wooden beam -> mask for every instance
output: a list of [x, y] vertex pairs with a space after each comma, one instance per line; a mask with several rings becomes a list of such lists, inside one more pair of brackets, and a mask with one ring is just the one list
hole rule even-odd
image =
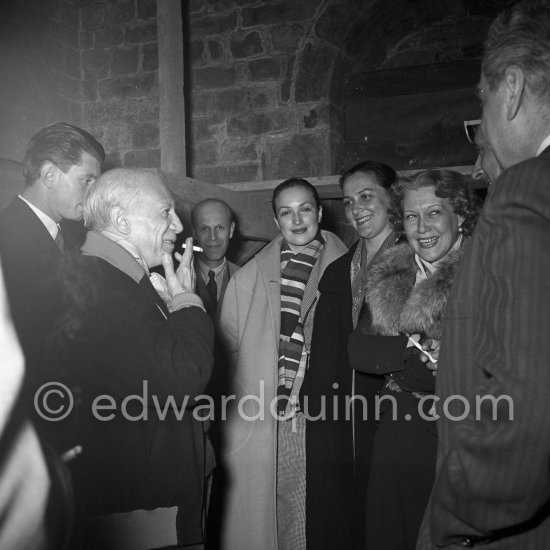
[[262, 198], [246, 197], [233, 191], [186, 177], [187, 173], [186, 160], [184, 85], [184, 61], [182, 11], [180, 0], [163, 0], [157, 2], [158, 55], [159, 67], [159, 116], [161, 167], [163, 178], [176, 198], [184, 224], [190, 227], [190, 210], [196, 204], [205, 198], [219, 198], [227, 202], [234, 211], [238, 224], [238, 231], [241, 237], [251, 240], [270, 241], [277, 233], [269, 206]]
[[182, 23], [182, 12], [180, 0], [159, 0], [157, 5], [158, 51], [159, 75], [159, 121], [161, 161], [161, 169], [170, 173], [186, 175], [186, 159], [184, 91], [184, 65]]

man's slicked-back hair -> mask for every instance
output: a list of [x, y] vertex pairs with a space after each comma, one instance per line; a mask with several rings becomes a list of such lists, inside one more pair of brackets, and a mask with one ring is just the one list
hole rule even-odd
[[387, 165], [380, 162], [367, 160], [359, 163], [346, 170], [339, 178], [339, 184], [342, 190], [347, 179], [358, 172], [375, 178], [378, 185], [385, 189], [389, 189], [396, 180], [397, 179], [397, 175], [394, 169]]
[[515, 66], [521, 69], [526, 79], [528, 87], [534, 95], [544, 99], [550, 105], [550, 2], [546, 0], [525, 0], [503, 10], [493, 22], [490, 28], [485, 42], [482, 60], [482, 73], [485, 77], [490, 89], [494, 90], [503, 79], [507, 68], [511, 66]]
[[201, 201], [194, 206], [191, 212], [191, 222], [194, 228], [196, 224], [196, 213], [200, 207], [209, 204], [218, 204], [222, 205], [225, 210], [227, 216], [229, 220], [229, 225], [234, 222], [234, 214], [231, 208], [228, 203], [221, 199], [215, 198], [208, 198]]
[[66, 174], [73, 165], [78, 165], [81, 160], [82, 153], [87, 153], [96, 159], [102, 164], [105, 158], [105, 151], [101, 144], [90, 134], [81, 128], [62, 122], [57, 122], [41, 129], [31, 138], [26, 148], [23, 160], [23, 174], [27, 187], [39, 179], [41, 167], [47, 162], [53, 163]]
[[101, 231], [111, 226], [111, 210], [116, 207], [121, 207], [128, 211], [134, 211], [139, 208], [145, 198], [142, 183], [144, 177], [148, 175], [156, 178], [163, 185], [162, 181], [152, 171], [145, 169], [116, 168], [103, 173], [90, 187], [83, 202], [83, 215], [84, 225], [90, 230]]

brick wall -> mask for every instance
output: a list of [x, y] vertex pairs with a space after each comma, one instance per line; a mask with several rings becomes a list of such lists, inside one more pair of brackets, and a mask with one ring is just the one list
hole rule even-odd
[[107, 152], [106, 167], [119, 166], [160, 167], [159, 130], [159, 114], [156, 0], [83, 0], [81, 10], [81, 24], [79, 37], [82, 75], [82, 125], [101, 141]]
[[214, 182], [231, 182], [276, 179], [294, 176], [320, 176], [338, 173], [348, 165], [344, 148], [343, 108], [346, 77], [354, 72], [374, 71], [378, 69], [432, 63], [479, 56], [482, 38], [490, 21], [496, 14], [502, 1], [497, 0], [494, 7], [472, 0], [392, 0], [365, 1], [351, 0], [188, 0], [188, 31], [191, 68], [190, 118], [191, 130], [191, 172], [194, 177]]
[[158, 73], [156, 0], [15, 0], [2, 0], [0, 7], [0, 34], [2, 42], [0, 53], [0, 69], [3, 81], [0, 91], [0, 123], [2, 130], [0, 141], [0, 159], [21, 160], [27, 140], [40, 128], [52, 122], [62, 120], [84, 127], [102, 142], [108, 155], [105, 167], [126, 166], [160, 167]]
[[332, 55], [311, 60], [318, 71], [299, 74], [299, 56], [307, 56], [310, 48], [307, 38], [322, 2], [318, 0], [251, 1], [247, 0], [190, 0], [189, 5], [189, 45], [192, 68], [190, 101], [192, 150], [191, 155], [191, 176], [209, 182], [234, 182], [329, 174], [331, 170], [329, 104], [325, 90], [331, 75]]
[[[343, 128], [343, 93], [345, 76], [355, 70], [373, 70], [385, 66], [401, 66], [428, 59], [436, 61], [452, 54], [457, 38], [469, 35], [474, 49], [482, 28], [466, 27], [453, 33], [452, 28], [479, 5], [473, 0], [394, 0], [390, 8], [385, 0], [183, 0], [187, 27], [184, 32], [187, 63], [188, 135], [189, 176], [215, 183], [277, 179], [293, 176], [324, 176], [341, 171]], [[20, 160], [25, 142], [39, 128], [58, 119], [81, 125], [102, 140], [108, 154], [107, 167], [118, 165], [152, 167], [160, 166], [157, 0], [2, 0], [0, 7], [1, 40], [0, 65], [4, 81], [0, 91], [0, 120], [3, 130], [0, 140], [0, 157]]]

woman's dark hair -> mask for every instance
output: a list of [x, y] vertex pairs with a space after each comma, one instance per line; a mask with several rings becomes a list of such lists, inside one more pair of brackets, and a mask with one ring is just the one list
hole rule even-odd
[[278, 196], [284, 191], [291, 188], [300, 187], [309, 191], [312, 193], [316, 208], [319, 209], [321, 205], [319, 196], [318, 192], [314, 186], [308, 181], [304, 179], [300, 178], [291, 178], [286, 180], [280, 184], [273, 190], [272, 201], [272, 208], [276, 217], [276, 208], [275, 203]]
[[362, 173], [366, 175], [373, 176], [376, 180], [377, 184], [388, 191], [397, 179], [397, 175], [394, 169], [386, 164], [374, 161], [363, 161], [351, 167], [340, 176], [339, 183], [342, 190], [347, 179], [351, 176], [357, 173]]
[[390, 189], [391, 203], [388, 213], [390, 221], [393, 225], [394, 229], [402, 234], [404, 233], [403, 218], [403, 203], [405, 190], [417, 190], [424, 187], [433, 187], [435, 196], [449, 200], [454, 213], [464, 218], [462, 225], [462, 234], [467, 237], [473, 232], [479, 211], [479, 202], [477, 198], [468, 188], [466, 180], [460, 173], [449, 170], [428, 169], [409, 178], [402, 178]]

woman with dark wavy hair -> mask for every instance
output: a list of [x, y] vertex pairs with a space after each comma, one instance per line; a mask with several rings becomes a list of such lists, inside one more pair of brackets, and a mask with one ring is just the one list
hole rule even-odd
[[408, 241], [387, 250], [370, 270], [366, 286], [365, 300], [371, 316], [364, 316], [349, 340], [350, 363], [357, 371], [384, 376], [386, 381], [380, 397], [367, 490], [366, 521], [366, 548], [378, 550], [414, 550], [418, 533], [435, 474], [437, 439], [435, 420], [435, 363], [424, 364], [420, 358], [419, 346], [430, 340], [438, 340], [447, 298], [465, 244], [475, 225], [478, 209], [463, 177], [458, 173], [447, 170], [428, 170], [408, 179], [399, 180], [393, 188], [390, 215], [394, 228], [404, 234]]

